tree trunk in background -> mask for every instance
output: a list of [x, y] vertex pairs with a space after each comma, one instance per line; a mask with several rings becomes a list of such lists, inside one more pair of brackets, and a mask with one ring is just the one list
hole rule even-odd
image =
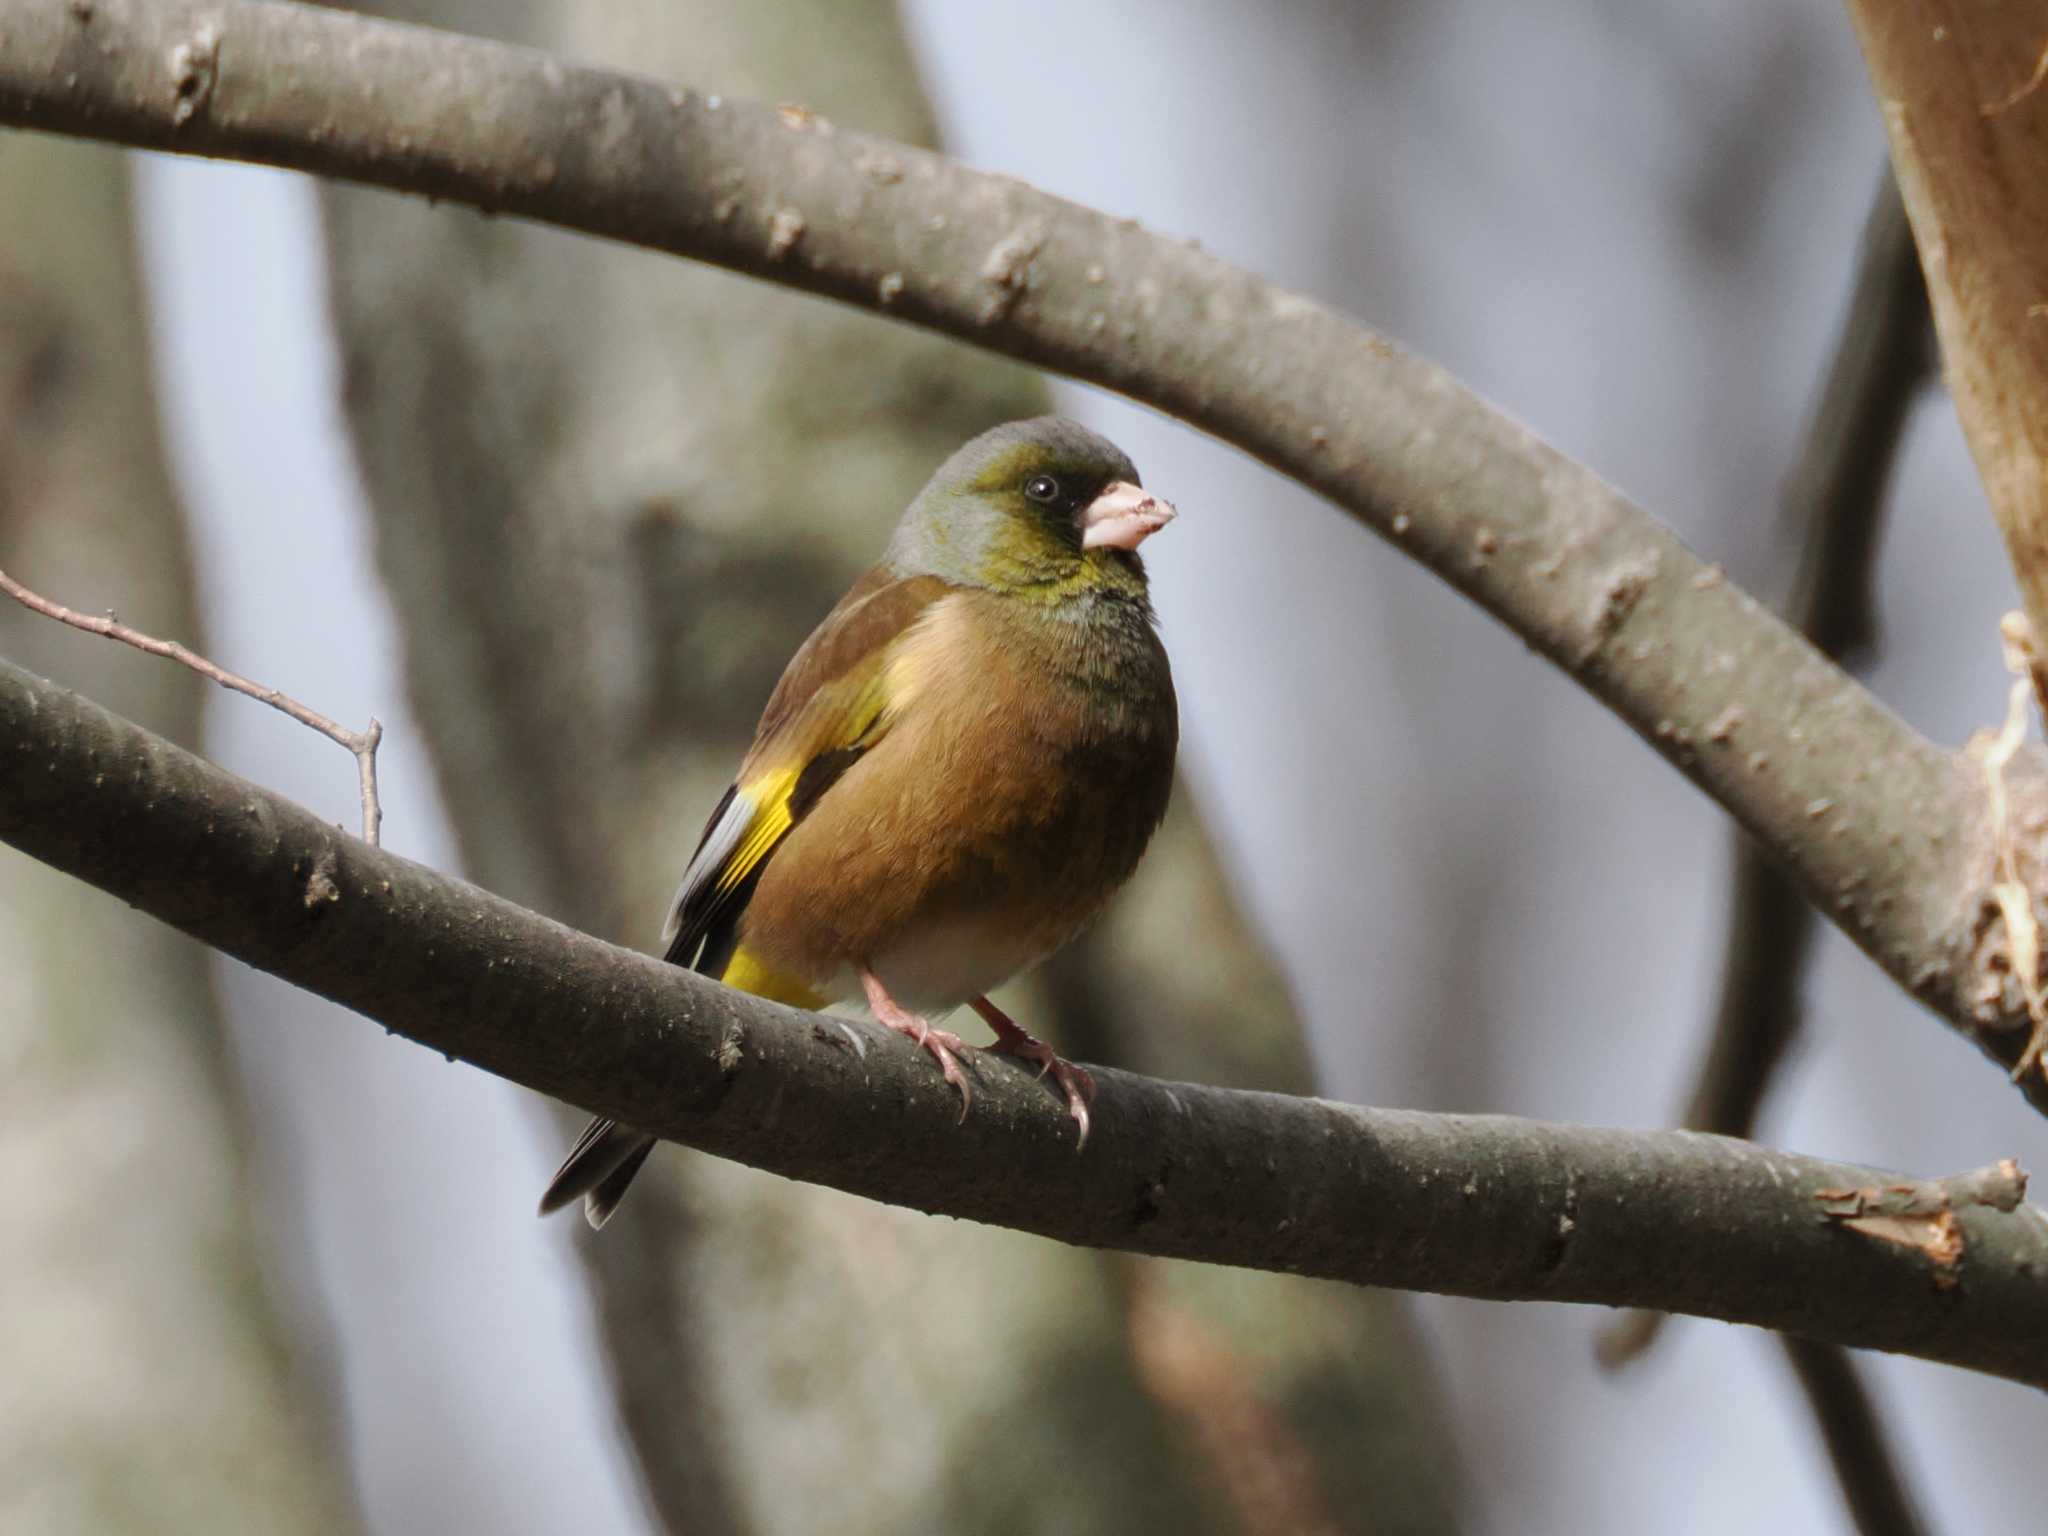
[[[986, 425], [1048, 407], [1036, 376], [931, 337], [677, 262], [459, 212], [335, 188], [326, 199], [350, 419], [378, 523], [379, 559], [407, 628], [408, 667], [471, 873], [494, 890], [621, 941], [650, 945], [703, 816], [723, 788], [783, 662], [856, 572], [874, 559], [901, 508], [943, 456]], [[1438, 1531], [1452, 1528], [1456, 1476], [1419, 1355], [1395, 1299], [1344, 1288], [1105, 1256], [892, 1210], [665, 1148], [601, 1238], [563, 1225], [588, 1256], [604, 1340], [653, 1500], [673, 1531]], [[1132, 890], [1103, 925], [1015, 1001], [1023, 1019], [1085, 1026], [1070, 1048], [1141, 1070], [1300, 1090], [1313, 1076], [1285, 990], [1240, 920], [1184, 795]], [[506, 7], [444, 0], [382, 10], [769, 100], [797, 100], [853, 127], [928, 143], [934, 128], [893, 8], [883, 3]], [[738, 182], [734, 218], [766, 218]]]
[[[8, 852], [0, 852], [0, 1444], [0, 1531], [348, 1531], [357, 1525], [320, 1384], [295, 1364], [265, 1276], [237, 1086], [226, 1059], [206, 950], [163, 926], [136, 922], [116, 901]], [[89, 612], [112, 608], [145, 631], [199, 641], [180, 510], [158, 443], [144, 302], [136, 269], [125, 157], [95, 147], [25, 134], [0, 140], [0, 206], [35, 214], [0, 222], [0, 564], [29, 585]], [[202, 684], [188, 671], [8, 605], [0, 613], [0, 651], [188, 745], [197, 739]]]

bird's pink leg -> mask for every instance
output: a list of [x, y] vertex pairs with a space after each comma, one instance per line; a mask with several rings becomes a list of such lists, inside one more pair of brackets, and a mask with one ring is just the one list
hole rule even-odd
[[876, 1021], [907, 1036], [937, 1059], [945, 1080], [957, 1089], [961, 1097], [960, 1119], [964, 1122], [971, 1100], [971, 1090], [958, 1058], [970, 1048], [958, 1035], [934, 1028], [923, 1018], [906, 1010], [892, 998], [880, 980], [864, 966], [859, 974], [870, 1009]]
[[992, 1050], [1038, 1064], [1041, 1079], [1049, 1072], [1066, 1096], [1068, 1113], [1078, 1126], [1077, 1150], [1084, 1146], [1090, 1127], [1089, 1105], [1095, 1094], [1094, 1080], [1085, 1068], [1059, 1057], [1052, 1049], [1019, 1026], [985, 996], [971, 998], [969, 1004], [991, 1028], [997, 1037]]

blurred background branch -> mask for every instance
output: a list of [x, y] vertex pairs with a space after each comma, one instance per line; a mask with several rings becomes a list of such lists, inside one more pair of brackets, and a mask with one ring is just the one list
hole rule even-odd
[[1894, 1443], [1867, 1385], [1849, 1353], [1834, 1345], [1783, 1335], [1782, 1343], [1789, 1363], [1812, 1412], [1843, 1497], [1861, 1536], [1924, 1536], [1929, 1530], [1907, 1481]]
[[[1841, 333], [1786, 492], [1785, 523], [1801, 533], [1787, 613], [1826, 657], [1849, 666], [1875, 642], [1875, 563], [1887, 489], [1911, 405], [1932, 376], [1936, 359], [1916, 254], [1894, 182], [1886, 172], [1873, 201]], [[1682, 1122], [1691, 1129], [1744, 1137], [1754, 1134], [1763, 1098], [1799, 1025], [1806, 962], [1817, 915], [1751, 839], [1736, 840], [1728, 942], [1707, 1051]]]
[[[262, 1211], [271, 1184], [226, 1045], [206, 952], [156, 924], [136, 926], [119, 903], [9, 850], [0, 854], [0, 1294], [0, 1529], [22, 1533], [133, 1529], [195, 1533], [268, 1528], [344, 1533], [357, 1527], [325, 1377], [322, 1321], [279, 1302], [289, 1261]], [[129, 161], [93, 145], [15, 136], [0, 144], [0, 205], [35, 215], [0, 220], [0, 544], [9, 562], [169, 633], [201, 632], [182, 514], [159, 441], [143, 296], [128, 200]], [[198, 736], [200, 681], [10, 605], [0, 605], [0, 651], [37, 667], [60, 670], [120, 711], [187, 741]]]
[[[1785, 494], [1785, 525], [1800, 537], [1787, 613], [1823, 654], [1847, 666], [1876, 641], [1875, 570], [1885, 498], [1908, 416], [1936, 361], [1925, 290], [1910, 228], [1888, 167], [1881, 172], [1860, 245], [1846, 314]], [[1694, 1130], [1747, 1138], [1754, 1135], [1765, 1095], [1798, 1030], [1817, 918], [1811, 906], [1753, 840], [1739, 833], [1734, 837], [1728, 937], [1708, 1043], [1682, 1123]], [[1922, 1530], [1878, 1413], [1848, 1356], [1831, 1346], [1789, 1339], [1784, 1342], [1862, 1536], [1902, 1536]], [[1603, 1364], [1631, 1363], [1653, 1344], [1669, 1314], [1633, 1311], [1608, 1326], [1597, 1344]]]

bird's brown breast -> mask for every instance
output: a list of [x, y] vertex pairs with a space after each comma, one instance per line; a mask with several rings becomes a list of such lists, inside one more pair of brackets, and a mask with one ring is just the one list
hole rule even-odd
[[839, 779], [776, 849], [740, 921], [747, 949], [838, 997], [849, 994], [853, 966], [895, 967], [912, 1006], [948, 1007], [995, 985], [1071, 938], [1133, 870], [1167, 805], [1177, 738], [1177, 720], [1167, 660], [1141, 604], [1102, 602], [1054, 617], [992, 592], [962, 591], [934, 605], [890, 659], [890, 692], [897, 717], [883, 738]]

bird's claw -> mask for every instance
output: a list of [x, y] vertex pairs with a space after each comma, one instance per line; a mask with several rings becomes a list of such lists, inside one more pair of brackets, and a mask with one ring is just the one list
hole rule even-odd
[[1084, 1147], [1090, 1131], [1089, 1105], [1095, 1096], [1095, 1081], [1086, 1069], [1056, 1056], [1046, 1067], [1067, 1098], [1067, 1113], [1077, 1126], [1077, 1153]]
[[989, 1049], [1038, 1065], [1037, 1079], [1043, 1080], [1049, 1072], [1066, 1098], [1068, 1116], [1078, 1125], [1077, 1152], [1085, 1145], [1090, 1129], [1089, 1105], [1095, 1096], [1096, 1088], [1093, 1076], [1083, 1067], [1061, 1057], [1050, 1047], [1004, 1017], [1007, 1028], [997, 1027], [997, 1039]]
[[958, 1035], [934, 1028], [922, 1016], [908, 1012], [896, 1003], [870, 974], [864, 974], [871, 1010], [878, 1022], [908, 1037], [937, 1060], [945, 1081], [958, 1091], [961, 1101], [959, 1120], [964, 1122], [971, 1104], [971, 1088], [960, 1058], [971, 1049]]
[[922, 1033], [911, 1032], [913, 1040], [935, 1058], [939, 1064], [944, 1080], [955, 1088], [960, 1096], [959, 1122], [964, 1123], [971, 1105], [971, 1088], [959, 1058], [971, 1048], [960, 1037], [949, 1032], [935, 1029], [926, 1024]]

